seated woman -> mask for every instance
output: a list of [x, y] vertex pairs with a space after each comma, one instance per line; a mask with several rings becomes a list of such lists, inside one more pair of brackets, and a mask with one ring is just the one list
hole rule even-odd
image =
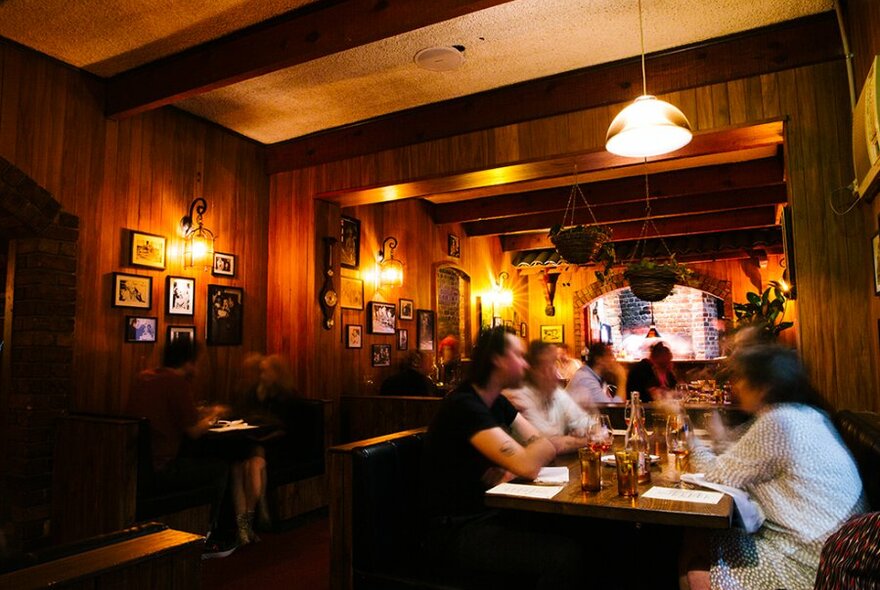
[[813, 388], [794, 352], [775, 345], [760, 345], [745, 348], [730, 358], [732, 390], [743, 411], [753, 415], [754, 420], [739, 440], [723, 454], [717, 456], [693, 436], [691, 442], [691, 465], [695, 471], [703, 472], [707, 480], [746, 490], [762, 510], [766, 520], [759, 530], [752, 535], [736, 528], [711, 534], [708, 540], [691, 535], [686, 541], [681, 564], [686, 576], [682, 578], [682, 587], [694, 590], [719, 589], [792, 590], [813, 588], [823, 542], [852, 516], [867, 509], [862, 485], [855, 463], [822, 408], [824, 404]]
[[677, 383], [677, 379], [674, 373], [672, 363], [673, 355], [668, 346], [662, 342], [657, 342], [650, 347], [649, 359], [643, 359], [631, 367], [627, 379], [626, 390], [628, 399], [632, 392], [639, 391], [643, 401], [658, 400], [664, 399], [665, 391], [674, 389]]

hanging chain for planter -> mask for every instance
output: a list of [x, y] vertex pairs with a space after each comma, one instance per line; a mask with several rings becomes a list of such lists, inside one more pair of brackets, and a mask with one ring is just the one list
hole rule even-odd
[[[564, 260], [571, 264], [585, 264], [597, 261], [599, 255], [611, 237], [611, 230], [607, 227], [599, 224], [594, 212], [579, 185], [577, 178], [577, 172], [575, 169], [574, 178], [574, 183], [571, 189], [561, 225], [552, 227], [549, 236], [557, 251]], [[575, 213], [578, 203], [578, 198], [587, 206], [593, 225], [575, 225]], [[570, 227], [565, 227], [567, 221]]]
[[631, 260], [634, 264], [640, 262], [639, 251], [644, 256], [647, 244], [649, 226], [653, 228], [655, 233], [666, 252], [670, 260], [674, 260], [674, 256], [663, 238], [661, 233], [656, 226], [651, 215], [651, 210], [649, 180], [649, 175], [647, 169], [647, 158], [644, 163], [646, 169], [644, 174], [645, 194], [645, 219], [638, 239], [632, 253]]

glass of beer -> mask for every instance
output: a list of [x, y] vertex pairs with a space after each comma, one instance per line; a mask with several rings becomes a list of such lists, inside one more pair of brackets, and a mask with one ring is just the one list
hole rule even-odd
[[688, 416], [683, 413], [669, 415], [667, 420], [666, 437], [666, 441], [668, 453], [674, 457], [674, 467], [671, 479], [675, 482], [680, 481], [680, 476], [687, 468], [687, 459], [689, 452], [688, 436], [691, 431], [691, 426]]
[[594, 450], [589, 447], [579, 448], [578, 452], [581, 469], [581, 486], [584, 491], [596, 492], [601, 490], [601, 452]]
[[633, 497], [638, 496], [638, 452], [633, 450], [623, 450], [615, 452], [615, 456], [618, 482], [618, 494], [627, 497]]

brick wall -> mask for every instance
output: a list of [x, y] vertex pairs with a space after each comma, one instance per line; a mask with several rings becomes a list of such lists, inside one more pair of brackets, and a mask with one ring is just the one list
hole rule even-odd
[[461, 299], [459, 274], [454, 269], [440, 268], [437, 272], [437, 336], [438, 342], [447, 336], [452, 335], [461, 340], [460, 334], [461, 318]]

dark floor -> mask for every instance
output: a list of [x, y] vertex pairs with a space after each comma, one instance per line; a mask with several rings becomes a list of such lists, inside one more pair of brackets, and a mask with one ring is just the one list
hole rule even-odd
[[253, 589], [270, 590], [275, 588], [321, 590], [329, 590], [329, 557], [330, 545], [329, 518], [325, 512], [306, 516], [291, 524], [289, 529], [278, 533], [261, 533], [261, 542], [243, 547], [227, 558], [202, 561], [202, 588], [213, 590]]

